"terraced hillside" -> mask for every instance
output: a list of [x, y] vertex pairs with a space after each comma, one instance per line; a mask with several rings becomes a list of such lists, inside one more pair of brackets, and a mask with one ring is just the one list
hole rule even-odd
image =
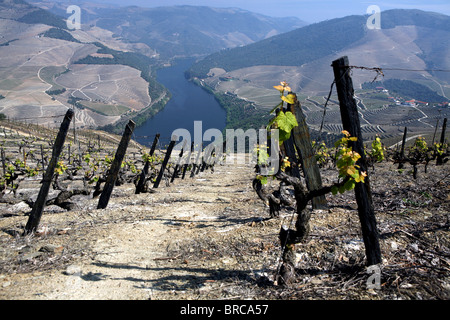
[[[380, 265], [380, 287], [370, 288], [367, 284], [372, 273], [367, 270], [354, 196], [351, 192], [335, 196], [327, 195], [328, 209], [312, 211], [310, 235], [306, 242], [296, 246], [295, 281], [287, 287], [275, 282], [281, 251], [278, 236], [281, 226], [289, 224], [295, 212], [292, 207], [283, 207], [279, 218], [268, 219], [269, 210], [253, 191], [254, 166], [250, 163], [220, 164], [193, 177], [165, 184], [149, 193], [134, 194], [134, 184], [127, 182], [115, 188], [109, 206], [105, 209], [96, 209], [97, 201], [92, 195], [77, 195], [75, 204], [67, 210], [53, 203], [46, 206], [38, 233], [33, 236], [21, 236], [30, 208], [26, 201], [20, 200], [22, 194], [36, 195], [39, 179], [29, 179], [20, 184], [15, 197], [11, 194], [5, 195], [11, 201], [0, 203], [0, 298], [4, 300], [56, 300], [63, 299], [164, 300], [247, 299], [264, 300], [332, 299], [375, 300], [429, 300], [449, 298], [449, 175], [449, 161], [442, 168], [430, 164], [427, 174], [419, 167], [419, 180], [412, 179], [408, 167], [401, 171], [389, 161], [377, 164], [369, 172], [380, 237], [383, 261]], [[41, 130], [30, 126], [1, 126], [0, 132], [9, 156], [21, 141]], [[325, 185], [337, 178], [336, 169], [323, 167], [321, 172]], [[106, 150], [113, 147], [116, 136], [100, 135], [100, 145]], [[89, 144], [89, 135], [81, 136], [83, 153], [89, 145], [95, 149], [96, 131]], [[61, 185], [72, 189], [77, 180], [72, 181], [61, 179]], [[180, 311], [172, 308], [166, 313], [178, 315]], [[130, 158], [138, 146], [131, 145]], [[54, 190], [49, 200], [53, 200], [59, 191]], [[248, 155], [241, 154], [238, 159], [244, 160]], [[15, 156], [22, 157], [17, 150]]]
[[[53, 116], [63, 115], [68, 108], [76, 107], [76, 126], [95, 128], [116, 122], [123, 115], [131, 113], [135, 116], [153, 107], [154, 103], [162, 99], [167, 93], [163, 90], [156, 90], [149, 69], [152, 64], [152, 52], [142, 44], [127, 44], [113, 37], [111, 32], [97, 28], [87, 28], [83, 30], [68, 30], [62, 17], [56, 16], [47, 11], [30, 5], [22, 1], [0, 4], [0, 78], [0, 93], [4, 98], [0, 103], [0, 112], [11, 118], [35, 121], [40, 124], [54, 126]], [[99, 59], [97, 64], [81, 65], [76, 63], [84, 58]], [[142, 54], [127, 52], [136, 48], [150, 55], [146, 56]], [[102, 54], [101, 50], [108, 50], [113, 54]], [[145, 59], [145, 70], [141, 68]], [[154, 95], [155, 99], [150, 98], [150, 93]], [[141, 65], [136, 65], [137, 60]]]

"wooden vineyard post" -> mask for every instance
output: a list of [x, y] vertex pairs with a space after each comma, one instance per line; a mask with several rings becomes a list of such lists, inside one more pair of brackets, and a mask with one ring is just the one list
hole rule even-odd
[[435, 131], [434, 132], [433, 136], [432, 145], [433, 145], [435, 141], [436, 135], [439, 125], [439, 118], [436, 123]]
[[200, 158], [202, 153], [202, 149], [203, 148], [199, 147], [195, 162], [194, 162], [191, 173], [190, 178], [193, 178], [195, 175], [196, 174], [197, 168], [199, 165]]
[[401, 149], [400, 154], [400, 162], [398, 168], [399, 169], [403, 169], [404, 165], [403, 161], [404, 159], [404, 154], [406, 141], [407, 133], [407, 127], [405, 127], [403, 136]]
[[[305, 177], [307, 188], [311, 191], [322, 188], [322, 182], [320, 172], [311, 143], [309, 130], [306, 123], [306, 119], [301, 109], [299, 101], [295, 98], [296, 102], [291, 107], [292, 112], [296, 117], [298, 124], [298, 126], [293, 129], [293, 139]], [[327, 203], [325, 195], [313, 198], [312, 203], [313, 209], [324, 209], [327, 207]]]
[[293, 139], [293, 135], [291, 135], [291, 137], [287, 140], [283, 142], [283, 146], [287, 157], [289, 158], [291, 175], [295, 177], [300, 178], [299, 163], [299, 159], [297, 158]]
[[175, 179], [178, 175], [178, 170], [179, 172], [181, 165], [182, 167], [183, 155], [186, 151], [187, 143], [188, 141], [186, 140], [185, 139], [181, 150], [179, 156], [178, 160], [176, 165], [171, 179], [171, 183], [173, 183]]
[[[357, 141], [349, 143], [353, 150], [357, 152], [362, 156], [357, 163], [362, 171], [368, 172], [367, 167], [361, 131], [359, 115], [356, 102], [354, 98], [354, 92], [353, 83], [349, 73], [350, 70], [348, 57], [345, 56], [332, 62], [338, 96], [340, 104], [340, 111], [344, 130], [348, 131], [352, 137], [357, 137]], [[372, 199], [369, 176], [367, 176], [364, 183], [357, 183], [355, 187], [355, 194], [358, 207], [358, 212], [361, 225], [367, 261], [368, 265], [373, 265], [381, 263], [381, 254], [379, 242], [379, 237]]]
[[167, 150], [165, 157], [158, 175], [157, 179], [154, 184], [153, 188], [158, 188], [161, 180], [163, 176], [165, 169], [170, 159], [172, 151], [178, 138], [177, 136], [172, 136], [172, 138]]
[[[138, 184], [136, 188], [135, 194], [140, 194], [144, 189], [146, 177], [148, 174], [150, 163], [149, 161], [146, 161], [142, 172], [139, 179]], [[156, 149], [160, 136], [158, 133], [155, 137], [154, 141], [149, 154], [149, 157], [152, 157]]]
[[185, 175], [188, 167], [191, 161], [191, 157], [194, 146], [194, 142], [192, 142], [191, 145], [188, 155], [186, 159], [186, 163], [184, 163], [183, 168], [182, 178], [183, 180], [185, 179]]
[[[443, 124], [443, 125], [440, 142], [441, 146], [442, 147], [445, 142], [446, 129], [447, 123], [447, 118], [445, 118]], [[443, 163], [443, 157], [440, 155], [438, 155], [437, 158], [436, 165], [442, 165]]]
[[2, 163], [3, 175], [4, 177], [6, 174], [6, 167], [5, 156], [5, 152], [3, 148], [1, 148], [1, 159]]
[[201, 167], [200, 171], [203, 172], [207, 167], [210, 160], [211, 159], [214, 148], [213, 144], [210, 144], [205, 148], [204, 157]]
[[43, 179], [45, 176], [45, 164], [44, 153], [43, 146], [42, 144], [40, 145], [41, 153], [42, 169], [43, 175]]
[[52, 156], [42, 181], [42, 185], [35, 203], [34, 204], [27, 223], [25, 229], [24, 235], [32, 234], [38, 228], [43, 211], [44, 207], [46, 203], [51, 183], [58, 160], [64, 145], [65, 141], [70, 125], [70, 123], [74, 115], [73, 109], [69, 109], [66, 114], [60, 127], [60, 129], [53, 146]]
[[129, 143], [133, 132], [135, 127], [135, 123], [130, 119], [124, 131], [123, 135], [116, 152], [114, 159], [108, 172], [104, 188], [100, 196], [98, 204], [97, 209], [105, 209], [107, 206], [114, 187]]

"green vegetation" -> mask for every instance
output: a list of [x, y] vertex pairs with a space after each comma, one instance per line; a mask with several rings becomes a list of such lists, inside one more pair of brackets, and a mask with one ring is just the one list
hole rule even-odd
[[18, 39], [12, 39], [14, 40], [10, 40], [4, 43], [0, 44], [0, 48], [2, 46], [9, 46], [9, 44], [15, 41], [20, 40]]
[[215, 98], [218, 102], [226, 111], [226, 129], [242, 129], [245, 131], [252, 128], [254, 129], [258, 129], [266, 125], [269, 117], [266, 110], [261, 110], [256, 108], [253, 103], [240, 99], [236, 96], [228, 94], [219, 93], [215, 93]]
[[72, 96], [69, 96], [67, 103], [68, 101], [68, 103], [81, 109], [83, 109], [86, 107], [84, 106], [79, 102], [83, 100], [81, 98], [77, 98]]
[[[26, 14], [16, 21], [29, 24], [43, 24], [52, 26], [58, 28], [63, 29], [67, 29], [67, 26], [63, 18], [55, 15], [50, 12], [40, 8], [36, 8], [36, 9]], [[35, 7], [30, 6], [33, 10]]]
[[144, 55], [139, 53], [118, 51], [107, 47], [100, 43], [96, 42], [93, 44], [100, 48], [97, 52], [103, 54], [111, 54], [114, 58], [104, 58], [98, 57], [88, 56], [73, 63], [76, 64], [91, 64], [114, 65], [118, 64], [122, 65], [126, 65], [141, 71], [142, 72], [141, 76], [147, 81], [151, 75], [151, 65], [155, 64], [155, 60]]
[[67, 90], [64, 88], [60, 89], [50, 90], [45, 91], [46, 94], [51, 95], [58, 95], [63, 93]]
[[1, 113], [0, 114], [0, 120], [5, 120], [7, 118], [5, 114]]
[[107, 116], [116, 116], [121, 115], [129, 111], [130, 109], [124, 106], [120, 105], [104, 104], [106, 103], [95, 102], [82, 100], [78, 103], [85, 107], [100, 114]]
[[63, 40], [72, 42], [81, 43], [81, 42], [73, 37], [70, 33], [65, 30], [58, 28], [51, 28], [44, 33], [43, 36], [51, 38]]
[[383, 87], [391, 92], [391, 94], [397, 94], [404, 97], [421, 101], [432, 103], [439, 103], [446, 102], [449, 100], [439, 95], [428, 87], [424, 85], [408, 80], [390, 79], [382, 82], [364, 83], [362, 86], [363, 89], [374, 89], [378, 87]]

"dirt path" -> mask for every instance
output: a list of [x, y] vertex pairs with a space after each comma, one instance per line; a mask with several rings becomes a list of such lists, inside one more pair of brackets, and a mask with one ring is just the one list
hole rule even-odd
[[[251, 187], [252, 169], [250, 165], [224, 166], [215, 166], [215, 172], [204, 172], [193, 178], [178, 180], [168, 187], [164, 186], [152, 194], [134, 195], [130, 185], [115, 190], [107, 210], [92, 210], [95, 206], [95, 201], [84, 202], [82, 210], [66, 213], [45, 214], [40, 225], [53, 231], [69, 229], [65, 235], [50, 235], [29, 239], [28, 244], [34, 252], [46, 245], [61, 247], [62, 251], [47, 258], [57, 260], [66, 255], [72, 258], [58, 268], [42, 272], [20, 273], [0, 276], [0, 299], [163, 299], [174, 295], [176, 286], [196, 290], [206, 282], [205, 273], [214, 273], [217, 266], [214, 262], [209, 261], [203, 265], [185, 258], [180, 261], [188, 269], [167, 267], [180, 258], [174, 254], [186, 240], [205, 239], [209, 237], [218, 237], [237, 230], [254, 220], [258, 221], [264, 209]], [[243, 210], [248, 210], [248, 217], [234, 216]], [[17, 217], [15, 223], [25, 223], [24, 217]], [[40, 256], [27, 262], [37, 264]], [[225, 265], [234, 261], [217, 261]], [[193, 285], [191, 278], [200, 278]], [[84, 256], [77, 259], [75, 252]], [[17, 243], [18, 248], [27, 244]], [[192, 271], [194, 264], [199, 271]]]

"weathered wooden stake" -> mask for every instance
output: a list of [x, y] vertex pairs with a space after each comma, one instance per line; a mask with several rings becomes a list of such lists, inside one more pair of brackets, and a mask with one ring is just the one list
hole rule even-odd
[[181, 150], [179, 156], [179, 158], [176, 165], [170, 182], [173, 183], [176, 177], [177, 175], [178, 177], [178, 171], [181, 165], [182, 160], [183, 156], [183, 154], [186, 150], [187, 143], [187, 139], [186, 141], [185, 139]]
[[[361, 171], [368, 173], [362, 136], [361, 132], [359, 115], [356, 102], [354, 98], [354, 92], [353, 83], [349, 73], [350, 70], [348, 57], [345, 56], [332, 62], [340, 106], [341, 116], [344, 130], [348, 131], [352, 137], [357, 137], [357, 141], [349, 143], [353, 150], [359, 153], [361, 157], [358, 162]], [[379, 235], [373, 205], [370, 187], [370, 180], [368, 175], [363, 183], [357, 183], [355, 187], [355, 194], [358, 207], [358, 212], [361, 225], [367, 260], [368, 265], [373, 265], [381, 263], [381, 254], [379, 242]]]
[[6, 166], [5, 157], [5, 153], [3, 148], [1, 148], [1, 157], [3, 172], [3, 176], [7, 175], [6, 174]]
[[295, 177], [300, 178], [300, 171], [299, 167], [300, 159], [297, 157], [295, 148], [294, 143], [293, 135], [291, 135], [291, 137], [283, 143], [284, 149], [287, 157], [289, 158], [291, 175]]
[[399, 169], [403, 169], [404, 165], [403, 161], [404, 157], [405, 146], [406, 144], [407, 131], [407, 127], [405, 127], [403, 136], [401, 149], [400, 154], [400, 162], [398, 168]]
[[191, 173], [190, 178], [193, 178], [196, 174], [197, 168], [199, 165], [200, 158], [202, 153], [202, 149], [203, 148], [199, 147], [195, 162], [194, 162]]
[[186, 179], [185, 178], [185, 175], [188, 167], [191, 161], [191, 157], [194, 146], [194, 142], [192, 142], [189, 151], [188, 155], [186, 159], [186, 163], [184, 163], [183, 167], [182, 180]]
[[[148, 174], [150, 163], [151, 162], [147, 161], [146, 162], [140, 176], [137, 187], [136, 188], [135, 194], [140, 194], [144, 189], [146, 177]], [[153, 144], [150, 151], [149, 156], [152, 157], [156, 149], [160, 136], [160, 134], [157, 134], [153, 142]]]
[[203, 163], [202, 163], [200, 171], [203, 172], [206, 168], [212, 156], [213, 149], [214, 147], [212, 143], [209, 145], [208, 145], [206, 149], [205, 148]]
[[72, 109], [74, 113], [73, 120], [73, 133], [74, 137], [73, 138], [74, 144], [75, 146], [77, 138], [76, 131], [76, 120], [75, 107], [72, 108], [74, 109]]
[[44, 153], [43, 146], [41, 143], [40, 147], [41, 151], [41, 155], [42, 165], [43, 179], [45, 176], [45, 164]]
[[432, 145], [434, 145], [435, 140], [437, 132], [439, 125], [439, 119], [437, 119], [437, 120], [434, 133], [433, 136]]
[[[447, 118], [445, 118], [443, 124], [443, 125], [440, 142], [441, 146], [442, 147], [445, 142], [446, 129], [447, 123]], [[443, 157], [440, 155], [438, 155], [437, 158], [436, 165], [443, 165]]]
[[[291, 111], [296, 117], [298, 124], [298, 126], [293, 129], [293, 139], [299, 158], [305, 178], [308, 190], [313, 191], [322, 188], [322, 182], [320, 172], [312, 146], [308, 127], [306, 123], [306, 119], [301, 109], [300, 104], [296, 97], [296, 103], [291, 106]], [[312, 204], [313, 209], [325, 209], [327, 206], [327, 202], [325, 196], [313, 197]]]
[[53, 148], [52, 156], [42, 181], [42, 185], [36, 201], [34, 204], [27, 223], [25, 227], [24, 236], [35, 232], [38, 227], [48, 195], [55, 169], [67, 135], [70, 125], [72, 119], [74, 114], [72, 109], [69, 109], [66, 114], [62, 123], [58, 134], [55, 141]]
[[170, 159], [172, 151], [178, 138], [177, 136], [172, 136], [172, 139], [170, 143], [166, 152], [165, 158], [162, 165], [158, 176], [157, 179], [154, 184], [153, 188], [158, 188], [161, 180], [162, 178], [167, 165]]
[[135, 123], [131, 120], [129, 120], [124, 132], [121, 140], [117, 149], [114, 159], [108, 172], [108, 176], [106, 180], [104, 188], [100, 196], [98, 204], [97, 209], [105, 209], [107, 206], [114, 187], [127, 149], [133, 132], [135, 127]]

